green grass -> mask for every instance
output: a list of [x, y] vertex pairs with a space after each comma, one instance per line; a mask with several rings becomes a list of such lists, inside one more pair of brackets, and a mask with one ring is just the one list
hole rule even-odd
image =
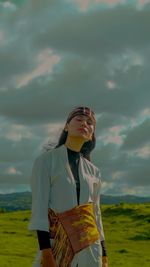
[[32, 264], [36, 250], [37, 246], [37, 243], [36, 236], [32, 234], [27, 229], [29, 221], [30, 213], [29, 211], [18, 211], [20, 212], [15, 212], [1, 213], [0, 216], [0, 230], [1, 228], [0, 235], [0, 266], [5, 267], [27, 267], [32, 266]]
[[[150, 267], [150, 258], [149, 254], [150, 246], [150, 203], [148, 204], [131, 204], [109, 205], [103, 205], [102, 210], [103, 222], [109, 259], [109, 267]], [[0, 257], [0, 266], [5, 267], [31, 267], [33, 262], [37, 247], [37, 240], [35, 235], [28, 231], [27, 227], [29, 222], [30, 211], [21, 211], [17, 212], [0, 213], [0, 217]]]
[[141, 267], [139, 266], [146, 267], [150, 267], [150, 252], [149, 254], [150, 246], [150, 204], [121, 204], [123, 205], [118, 205], [104, 206], [102, 209], [104, 229], [105, 229], [105, 234], [107, 245], [109, 257], [109, 267]]

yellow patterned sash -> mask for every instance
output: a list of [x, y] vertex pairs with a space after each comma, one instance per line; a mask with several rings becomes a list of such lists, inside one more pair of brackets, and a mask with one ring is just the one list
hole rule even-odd
[[89, 203], [77, 206], [67, 211], [60, 213], [56, 213], [51, 209], [48, 210], [49, 224], [49, 229], [51, 238], [53, 238], [52, 249], [53, 255], [55, 259], [56, 263], [58, 267], [70, 267], [73, 258], [76, 253], [87, 247], [93, 243], [100, 238], [100, 234], [97, 227], [93, 206], [93, 203]]

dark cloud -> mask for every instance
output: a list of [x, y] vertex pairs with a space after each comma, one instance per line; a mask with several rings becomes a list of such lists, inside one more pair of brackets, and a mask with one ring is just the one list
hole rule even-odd
[[[132, 128], [127, 131], [126, 132], [126, 136], [122, 145], [122, 149], [125, 150], [133, 150], [142, 147], [146, 144], [150, 142], [150, 134], [149, 136], [150, 130], [150, 119], [146, 119], [144, 122]], [[123, 133], [125, 133], [124, 131]]]
[[[60, 119], [60, 118], [64, 120], [67, 114], [74, 106], [82, 104], [91, 106], [96, 113], [102, 113], [111, 114], [110, 117], [121, 116], [130, 118], [143, 110], [147, 106], [150, 95], [150, 91], [146, 89], [149, 87], [148, 80], [141, 91], [141, 76], [139, 79], [139, 85], [134, 80], [130, 79], [130, 87], [129, 84], [125, 91], [123, 81], [122, 86], [120, 89], [109, 90], [106, 85], [107, 78], [108, 80], [106, 69], [92, 61], [85, 62], [82, 58], [70, 59], [63, 62], [60, 70], [56, 70], [51, 75], [49, 80], [45, 80], [45, 77], [36, 78], [25, 86], [19, 90], [13, 89], [6, 91], [0, 92], [0, 111], [3, 115], [25, 123], [28, 122], [50, 122]], [[60, 99], [60, 93], [62, 97]]]
[[119, 194], [132, 193], [136, 192], [140, 194], [145, 191], [148, 196], [148, 191], [145, 187], [150, 188], [150, 158], [145, 159], [138, 157], [134, 155], [130, 155], [121, 151], [114, 145], [109, 144], [104, 146], [100, 149], [95, 150], [93, 154], [93, 159], [96, 165], [100, 168], [102, 176], [102, 183], [106, 183], [107, 187], [103, 191], [107, 194], [114, 194], [112, 195]]
[[19, 141], [15, 141], [9, 140], [3, 137], [4, 138], [0, 138], [0, 144], [1, 148], [0, 155], [0, 161], [3, 162], [11, 163], [18, 162], [22, 162], [28, 160], [32, 160], [35, 155], [36, 151], [38, 151], [40, 145], [38, 144], [42, 141], [36, 137], [31, 139], [27, 139], [23, 138]]
[[17, 48], [15, 43], [10, 45], [12, 46], [11, 49], [13, 50], [9, 51], [10, 47], [5, 51], [2, 49], [0, 53], [0, 75], [1, 87], [6, 86], [10, 89], [16, 85], [16, 77], [27, 72], [30, 72], [35, 66], [35, 64], [34, 59], [31, 63], [29, 59], [31, 58], [30, 51], [29, 53], [28, 49], [22, 47], [21, 42]]
[[66, 15], [59, 20], [54, 23], [49, 25], [49, 29], [44, 33], [42, 33], [35, 37], [34, 43], [36, 47], [44, 48], [48, 46], [58, 50], [58, 51], [69, 52], [88, 57], [93, 56], [100, 58], [106, 57], [110, 54], [116, 54], [120, 51], [123, 51], [127, 49], [139, 49], [144, 46], [150, 42], [149, 29], [148, 25], [150, 21], [150, 9], [146, 9], [138, 10], [134, 8], [130, 7], [115, 7], [117, 8], [94, 11], [89, 13], [70, 14]]
[[101, 169], [103, 180], [111, 182], [112, 180], [112, 173], [115, 172], [123, 172], [127, 170], [130, 164], [130, 159], [126, 153], [120, 152], [119, 148], [117, 145], [113, 144], [109, 144], [105, 145], [102, 145], [100, 149], [96, 149], [93, 153], [93, 159], [96, 165]]
[[129, 170], [128, 169], [127, 173], [126, 177], [123, 177], [126, 184], [133, 186], [131, 187], [138, 186], [150, 186], [150, 159], [143, 159], [138, 160], [137, 158], [137, 163], [134, 159], [134, 165], [130, 166], [132, 165], [130, 163]]

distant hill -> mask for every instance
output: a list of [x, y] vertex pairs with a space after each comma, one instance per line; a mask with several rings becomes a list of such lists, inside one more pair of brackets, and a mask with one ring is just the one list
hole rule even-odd
[[[23, 192], [19, 193], [3, 194], [0, 194], [0, 209], [8, 211], [25, 210], [30, 210], [31, 208], [31, 193], [29, 192]], [[150, 197], [140, 197], [132, 195], [115, 196], [107, 195], [101, 195], [101, 203], [104, 204], [111, 204], [130, 203], [143, 203], [150, 202]]]
[[29, 192], [22, 192], [20, 193], [2, 194], [0, 194], [0, 209], [3, 209], [7, 211], [25, 210], [29, 210], [31, 207], [31, 193]]
[[105, 195], [101, 195], [101, 203], [104, 204], [114, 204], [127, 203], [136, 204], [140, 204], [148, 202], [150, 202], [150, 197], [140, 197], [132, 195], [125, 195], [117, 196]]

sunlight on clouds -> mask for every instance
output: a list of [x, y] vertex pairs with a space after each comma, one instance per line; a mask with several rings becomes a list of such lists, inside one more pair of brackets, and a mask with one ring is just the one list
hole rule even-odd
[[121, 175], [125, 173], [122, 171], [116, 171], [112, 173], [112, 180], [117, 180], [123, 176]]
[[9, 1], [4, 1], [6, 2], [0, 3], [0, 4], [3, 8], [13, 10], [11, 11], [15, 11], [17, 8], [17, 6], [13, 3]]
[[31, 133], [29, 129], [22, 125], [18, 125], [14, 124], [13, 125], [9, 125], [9, 129], [7, 129], [6, 133], [4, 130], [3, 132], [3, 136], [1, 133], [1, 135], [10, 140], [15, 141], [22, 141], [20, 140], [24, 138], [28, 139], [33, 138], [33, 134]]
[[134, 158], [139, 157], [137, 158], [145, 159], [149, 159], [150, 157], [150, 143], [147, 144], [140, 148], [136, 149], [133, 151], [128, 151], [127, 153], [129, 157]]
[[106, 131], [103, 135], [99, 135], [97, 138], [98, 142], [99, 140], [101, 141], [105, 144], [111, 144], [109, 143], [113, 144], [120, 145], [123, 143], [123, 137], [118, 134], [120, 133], [107, 131], [107, 134]]
[[144, 108], [146, 109], [142, 110], [141, 115], [145, 117], [150, 117], [150, 108]]
[[99, 140], [103, 142], [104, 142], [104, 144], [112, 143], [117, 145], [121, 145], [123, 142], [123, 136], [121, 136], [119, 135], [121, 130], [124, 128], [121, 126], [115, 126], [110, 128], [107, 130], [107, 134], [106, 131], [104, 134], [97, 137], [97, 140]]
[[138, 119], [132, 118], [131, 117], [130, 124], [130, 128], [131, 128], [135, 127], [139, 125], [139, 117]]
[[130, 128], [133, 127], [131, 128], [136, 127], [141, 123], [142, 124], [145, 120], [150, 118], [150, 108], [147, 107], [145, 108], [141, 111], [139, 113], [137, 117], [138, 118], [132, 118], [130, 121]]
[[124, 3], [125, 3], [126, 0], [95, 0], [96, 3], [100, 3], [104, 4], [113, 5]]
[[84, 12], [85, 10], [86, 12], [88, 8], [91, 3], [90, 2], [92, 1], [88, 0], [74, 0], [74, 1], [80, 9], [80, 10]]
[[14, 175], [18, 174], [16, 175], [22, 175], [22, 172], [18, 171], [15, 167], [10, 167], [6, 169], [5, 174]]
[[117, 125], [109, 128], [110, 132], [111, 132], [115, 133], [113, 132], [118, 133], [121, 131], [122, 127], [123, 126]]
[[129, 50], [129, 49], [123, 52], [123, 53], [111, 56], [110, 57], [109, 62], [107, 67], [110, 75], [114, 75], [117, 69], [118, 70], [124, 72], [124, 73], [128, 71], [131, 67], [136, 66], [143, 66], [144, 63], [142, 55], [132, 50]]
[[47, 134], [55, 134], [55, 133], [60, 131], [61, 130], [62, 130], [64, 125], [60, 123], [49, 123], [51, 124], [47, 124], [45, 127]]
[[136, 186], [132, 187], [129, 185], [127, 185], [125, 179], [124, 182], [122, 185], [118, 184], [118, 181], [109, 182], [102, 181], [102, 193], [112, 195], [130, 195], [145, 196], [149, 196], [149, 192], [150, 188], [149, 185], [146, 189], [144, 186]]
[[143, 7], [144, 6], [149, 3], [150, 3], [150, 0], [139, 0], [138, 2], [139, 6]]
[[146, 107], [140, 111], [136, 120], [134, 118], [133, 121], [135, 121], [134, 125], [131, 126], [137, 126], [140, 124], [138, 123], [143, 123], [146, 119], [150, 119], [150, 108], [148, 107]]
[[48, 136], [45, 139], [45, 145], [48, 142], [57, 143], [60, 135], [63, 129], [64, 125], [65, 124], [59, 123], [49, 123], [51, 124], [46, 124], [43, 128], [46, 136]]
[[60, 62], [61, 58], [61, 57], [57, 55], [53, 55], [51, 50], [47, 49], [40, 53], [37, 58], [37, 66], [31, 73], [25, 74], [18, 79], [17, 82], [17, 88], [19, 88], [26, 85], [32, 80], [37, 77], [46, 75], [52, 72], [54, 65], [55, 65]]
[[[95, 5], [95, 6], [99, 4], [106, 5], [109, 7], [110, 5], [110, 7], [118, 4], [122, 4], [125, 3], [125, 0], [73, 0], [74, 3], [79, 7], [80, 11], [84, 12], [88, 10], [90, 7]], [[70, 2], [71, 2], [71, 0], [67, 0]]]
[[150, 144], [149, 144], [147, 145], [146, 145], [142, 148], [138, 149], [134, 152], [135, 156], [137, 156], [143, 159], [148, 159], [150, 156]]
[[107, 182], [102, 180], [102, 193], [105, 193], [105, 191], [110, 190], [114, 188], [114, 182], [109, 182], [111, 181]]
[[111, 80], [108, 80], [106, 83], [107, 88], [110, 90], [112, 90], [116, 88], [116, 84], [115, 81]]
[[107, 141], [107, 143], [112, 143], [120, 145], [124, 142], [123, 141], [121, 137], [122, 136], [110, 136], [104, 141]]
[[122, 188], [122, 192], [119, 193], [125, 195], [130, 195], [145, 196], [149, 196], [150, 188], [149, 186], [146, 188], [142, 186], [136, 186], [133, 188], [134, 187], [130, 187], [126, 185], [125, 184]]
[[104, 135], [103, 140], [106, 143], [113, 143], [119, 145], [121, 145], [123, 143], [123, 139], [122, 136], [119, 135], [123, 127], [124, 126], [117, 125], [116, 126], [110, 127], [107, 132], [108, 133]]
[[[135, 188], [130, 188], [124, 185], [122, 188], [122, 192], [119, 193], [121, 194], [125, 195], [123, 194], [128, 195], [137, 195], [137, 189]], [[138, 193], [139, 193], [139, 192], [138, 191]], [[140, 193], [141, 193], [141, 192], [140, 191]]]

